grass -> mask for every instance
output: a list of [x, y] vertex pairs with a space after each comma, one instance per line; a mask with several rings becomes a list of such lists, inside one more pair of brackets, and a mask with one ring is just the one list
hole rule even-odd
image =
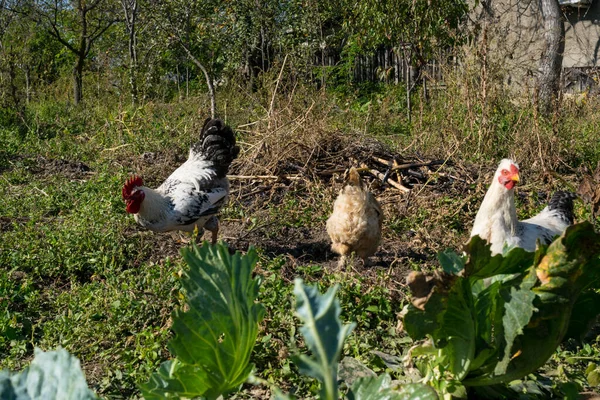
[[[104, 398], [132, 398], [140, 395], [135, 385], [145, 380], [169, 354], [166, 345], [170, 335], [170, 312], [182, 302], [177, 272], [183, 267], [176, 238], [140, 231], [124, 209], [119, 188], [130, 173], [141, 173], [149, 186], [157, 185], [184, 159], [202, 118], [197, 119], [197, 98], [173, 104], [149, 104], [133, 109], [106, 100], [78, 110], [58, 104], [32, 104], [29, 129], [15, 126], [0, 128], [0, 368], [20, 369], [32, 358], [34, 345], [47, 349], [62, 346], [80, 358], [91, 387]], [[248, 132], [239, 131], [243, 151], [235, 170], [262, 173], [284, 172], [288, 162], [303, 168], [326, 158], [327, 136], [343, 137], [357, 133], [376, 138], [410, 157], [418, 153], [451, 159], [450, 172], [473, 180], [448, 182], [434, 177], [419, 194], [406, 197], [371, 182], [373, 191], [382, 199], [385, 217], [383, 256], [393, 261], [368, 270], [357, 267], [332, 272], [336, 260], [329, 252], [323, 227], [339, 187], [339, 178], [319, 179], [306, 173], [301, 181], [288, 182], [245, 198], [261, 182], [233, 182], [231, 200], [221, 215], [228, 243], [240, 247], [258, 245], [261, 258], [256, 273], [263, 277], [260, 299], [267, 311], [253, 358], [260, 376], [305, 399], [315, 392], [315, 382], [299, 375], [287, 356], [302, 347], [292, 311], [292, 279], [297, 276], [324, 289], [339, 282], [344, 321], [356, 321], [358, 325], [343, 351], [377, 370], [386, 368], [371, 352], [376, 349], [401, 356], [411, 346], [398, 326], [398, 313], [406, 303], [404, 277], [407, 270], [434, 267], [436, 252], [447, 247], [459, 248], [466, 238], [487, 182], [484, 175], [492, 171], [499, 157], [514, 153], [521, 157], [527, 181], [517, 202], [521, 218], [543, 208], [547, 193], [563, 186], [560, 180], [544, 181], [535, 135], [522, 142], [524, 131], [536, 126], [532, 112], [509, 104], [500, 103], [480, 142], [478, 121], [469, 118], [473, 111], [457, 99], [450, 108], [442, 106], [454, 92], [433, 99], [408, 123], [394, 92], [377, 95], [367, 101], [360, 95], [343, 98], [299, 88], [291, 98], [285, 92], [276, 96], [277, 111], [268, 120], [262, 110], [270, 103], [271, 92], [244, 97], [224, 91], [228, 122], [235, 126], [258, 121]], [[592, 104], [583, 109], [569, 109], [560, 117], [558, 134], [548, 122], [535, 129], [555, 146], [541, 148], [549, 167], [562, 172], [561, 179], [575, 186], [581, 165], [594, 166], [600, 159], [597, 147], [599, 118]], [[599, 357], [598, 341], [584, 347], [559, 351], [548, 368], [564, 373], [559, 379], [586, 387], [583, 362], [567, 363], [565, 356]], [[256, 398], [255, 388], [248, 387], [235, 398]], [[304, 250], [295, 248], [293, 241], [303, 241], [308, 234], [312, 240]], [[587, 207], [577, 204], [577, 219], [589, 218]], [[315, 251], [312, 257], [295, 252]], [[266, 150], [255, 152], [261, 142]]]

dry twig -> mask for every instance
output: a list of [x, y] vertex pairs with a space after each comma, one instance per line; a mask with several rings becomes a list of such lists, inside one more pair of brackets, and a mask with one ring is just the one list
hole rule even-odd
[[[379, 179], [383, 182], [385, 177], [385, 175], [379, 171], [369, 168], [366, 164], [362, 164], [360, 168], [368, 172]], [[412, 190], [408, 188], [397, 182], [393, 180], [388, 177], [385, 181], [389, 183], [389, 184], [397, 189], [407, 193], [411, 191]]]

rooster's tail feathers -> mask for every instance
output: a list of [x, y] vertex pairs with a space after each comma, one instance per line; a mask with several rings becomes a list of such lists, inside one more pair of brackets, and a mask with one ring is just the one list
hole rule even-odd
[[195, 157], [208, 161], [212, 161], [217, 170], [219, 176], [225, 176], [231, 163], [238, 155], [240, 150], [236, 143], [235, 135], [232, 129], [219, 119], [212, 119], [208, 118], [205, 122], [201, 131], [200, 140], [192, 146], [191, 150]]
[[574, 207], [573, 200], [578, 197], [575, 193], [563, 191], [556, 191], [552, 197], [548, 205], [549, 211], [555, 211], [561, 219], [562, 219], [570, 225], [574, 223], [574, 213], [573, 211]]

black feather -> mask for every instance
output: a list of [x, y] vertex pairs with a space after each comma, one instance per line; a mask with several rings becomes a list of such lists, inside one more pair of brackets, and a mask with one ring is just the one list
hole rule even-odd
[[200, 140], [191, 147], [192, 152], [195, 157], [199, 157], [204, 160], [213, 162], [218, 179], [226, 176], [231, 162], [239, 155], [239, 148], [236, 144], [235, 134], [232, 129], [219, 119], [207, 119], [201, 131]]
[[573, 211], [574, 207], [573, 201], [577, 196], [575, 193], [563, 191], [556, 191], [552, 197], [548, 205], [549, 209], [558, 211], [560, 218], [569, 224], [573, 224], [574, 220], [574, 215]]
[[167, 179], [161, 186], [162, 189], [165, 195], [168, 195], [172, 193], [177, 187], [177, 186], [181, 184], [181, 181], [176, 179], [168, 178]]

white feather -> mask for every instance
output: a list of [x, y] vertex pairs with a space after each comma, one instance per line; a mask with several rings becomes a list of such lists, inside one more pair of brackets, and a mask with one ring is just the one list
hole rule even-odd
[[[201, 188], [206, 186], [206, 183], [212, 181], [216, 176], [216, 172], [211, 168], [212, 163], [209, 161], [194, 159], [190, 158], [173, 172], [167, 179], [165, 182], [172, 180], [178, 180], [184, 183], [192, 183], [197, 191], [201, 191]], [[161, 190], [163, 183], [157, 190]]]
[[[188, 160], [174, 171], [164, 183], [155, 190], [146, 187], [138, 188], [145, 192], [145, 198], [141, 205], [140, 211], [135, 216], [136, 221], [142, 226], [150, 230], [162, 232], [174, 230], [193, 231], [197, 225], [200, 229], [212, 215], [211, 208], [218, 209], [215, 205], [225, 200], [229, 191], [229, 183], [227, 179], [216, 179], [216, 172], [211, 168], [212, 163], [202, 160]], [[182, 223], [182, 221], [194, 221], [190, 223]]]
[[492, 254], [502, 253], [505, 248], [520, 247], [528, 251], [536, 251], [537, 240], [561, 234], [568, 225], [558, 215], [555, 211], [550, 211], [547, 207], [534, 217], [518, 222], [514, 199], [514, 188], [509, 190], [500, 183], [498, 179], [503, 169], [509, 169], [511, 164], [517, 165], [512, 160], [504, 159], [500, 164], [495, 174], [492, 182], [485, 196], [475, 219], [470, 237], [478, 235], [490, 243]]

